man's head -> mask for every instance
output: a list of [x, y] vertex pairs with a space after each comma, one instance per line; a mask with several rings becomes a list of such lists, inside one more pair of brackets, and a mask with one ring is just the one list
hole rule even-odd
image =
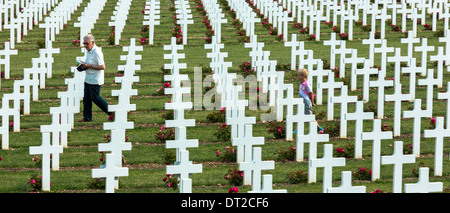
[[84, 36], [84, 43], [83, 41], [84, 47], [85, 47], [87, 51], [89, 51], [94, 47], [95, 43], [95, 39], [93, 35], [91, 34], [87, 34], [89, 35]]

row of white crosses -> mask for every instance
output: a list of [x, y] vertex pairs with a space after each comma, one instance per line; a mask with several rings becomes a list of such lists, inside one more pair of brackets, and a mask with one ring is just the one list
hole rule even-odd
[[[237, 147], [237, 162], [239, 165], [239, 169], [244, 175], [243, 179], [245, 185], [252, 185], [251, 193], [256, 192], [262, 193], [285, 192], [287, 190], [272, 190], [272, 175], [262, 175], [260, 171], [265, 170], [274, 169], [274, 161], [262, 161], [261, 147], [252, 147], [255, 145], [264, 145], [264, 137], [253, 137], [253, 126], [256, 122], [256, 117], [245, 117], [245, 109], [248, 105], [248, 100], [239, 100], [239, 94], [242, 90], [242, 85], [235, 86], [234, 82], [237, 78], [236, 73], [228, 73], [228, 69], [232, 64], [223, 60], [229, 54], [220, 51], [224, 48], [224, 44], [218, 43], [215, 35], [213, 35], [211, 44], [205, 44], [205, 49], [209, 49], [213, 52], [207, 54], [207, 58], [211, 58], [210, 66], [214, 71], [213, 78], [216, 84], [215, 88], [216, 94], [221, 96], [220, 101], [220, 107], [225, 107], [226, 111], [226, 124], [231, 126], [231, 137], [232, 145]], [[263, 177], [261, 181], [261, 176]]]
[[260, 13], [264, 15], [264, 18], [267, 18], [268, 22], [272, 24], [273, 28], [277, 28], [277, 31], [278, 35], [283, 35], [283, 40], [287, 42], [288, 34], [288, 22], [292, 21], [295, 19], [292, 17], [290, 17], [288, 11], [284, 10], [283, 6], [280, 6], [278, 2], [271, 0], [257, 0], [253, 2], [256, 4], [257, 9], [259, 9]]
[[[99, 15], [103, 9], [106, 3], [106, 0], [92, 0], [92, 1], [88, 3], [84, 10], [78, 18], [78, 22], [74, 22], [74, 27], [79, 27], [80, 29], [80, 35], [86, 35], [90, 33], [93, 28], [99, 17]], [[82, 42], [80, 42], [80, 45], [82, 45]]]
[[[56, 1], [48, 0], [25, 1], [17, 0], [5, 0], [4, 2], [2, 1], [0, 5], [0, 16], [5, 22], [3, 27], [10, 30], [10, 36], [11, 48], [14, 49], [15, 47], [15, 43], [21, 43], [22, 34], [27, 35], [28, 30], [31, 30], [33, 26], [33, 22], [36, 24], [42, 20], [43, 15], [46, 15], [49, 10], [56, 4]], [[0, 32], [2, 27], [0, 22]], [[19, 9], [22, 8], [22, 11]]]
[[176, 11], [177, 25], [178, 23], [181, 27], [183, 37], [182, 38], [182, 42], [185, 46], [187, 44], [188, 32], [188, 24], [192, 24], [195, 22], [191, 19], [192, 17], [191, 11], [190, 9], [189, 2], [186, 0], [175, 0], [175, 5]]
[[76, 11], [82, 2], [82, 0], [70, 1], [72, 0], [63, 0], [50, 12], [49, 16], [44, 18], [44, 23], [39, 24], [39, 28], [45, 28], [45, 45], [48, 46], [49, 41], [55, 41], [55, 36], [60, 33], [58, 32], [63, 29], [65, 24], [71, 19], [71, 14]]
[[[2, 116], [6, 118], [6, 117], [13, 116], [14, 132], [20, 132], [20, 113], [21, 103], [23, 100], [23, 111], [24, 115], [30, 114], [30, 103], [31, 99], [34, 101], [38, 100], [38, 92], [40, 88], [45, 88], [45, 81], [48, 70], [51, 66], [47, 65], [53, 63], [53, 58], [51, 54], [46, 54], [47, 49], [40, 49], [40, 57], [32, 59], [32, 68], [25, 68], [23, 78], [19, 80], [15, 80], [13, 84], [13, 93], [4, 94], [2, 101], [2, 107], [6, 110]], [[3, 132], [1, 132], [3, 140], [2, 143], [2, 149], [9, 149], [9, 131], [7, 127]], [[14, 111], [9, 110], [9, 105], [12, 100]], [[59, 54], [59, 49], [52, 49], [57, 51], [54, 52]], [[5, 47], [9, 47], [8, 43], [6, 43]], [[3, 119], [7, 121], [10, 119]]]
[[189, 152], [186, 148], [198, 147], [198, 139], [186, 139], [187, 127], [195, 126], [195, 119], [185, 119], [185, 110], [193, 109], [193, 102], [183, 102], [183, 94], [190, 94], [190, 87], [182, 87], [182, 81], [188, 80], [188, 75], [179, 73], [181, 69], [186, 69], [186, 63], [180, 63], [178, 59], [184, 59], [185, 57], [184, 53], [179, 53], [178, 51], [183, 49], [184, 45], [177, 45], [176, 37], [171, 37], [171, 45], [165, 45], [163, 50], [169, 50], [171, 54], [164, 54], [164, 59], [170, 59], [170, 63], [164, 64], [164, 68], [170, 70], [170, 74], [164, 76], [164, 81], [171, 81], [171, 88], [167, 88], [164, 90], [166, 94], [172, 95], [171, 102], [165, 104], [165, 110], [174, 110], [174, 120], [165, 120], [165, 126], [171, 128], [175, 128], [175, 140], [166, 140], [166, 149], [175, 149], [176, 157], [174, 165], [168, 165], [166, 168], [166, 174], [173, 174], [179, 176], [180, 193], [192, 193], [192, 179], [189, 178], [192, 173], [202, 173], [202, 164], [194, 164], [189, 159]]
[[[373, 119], [373, 113], [367, 113], [363, 112], [363, 101], [357, 101], [356, 96], [348, 96], [348, 87], [340, 82], [341, 95], [337, 97], [328, 97], [332, 103], [341, 103], [341, 137], [346, 135], [346, 127], [343, 132], [342, 126], [346, 126], [346, 121], [351, 119], [356, 120], [355, 139], [355, 158], [361, 157], [362, 145], [362, 140], [374, 140], [373, 161], [373, 179], [379, 178], [379, 139], [392, 139], [392, 132], [386, 133], [387, 135], [380, 138], [381, 132], [381, 123], [379, 119], [374, 120], [374, 131], [370, 134], [366, 133], [362, 133], [362, 120], [367, 119]], [[404, 111], [404, 117], [409, 117], [414, 118], [415, 124], [413, 142], [414, 152], [413, 156], [416, 157], [420, 156], [420, 119], [423, 117], [431, 117], [432, 107], [429, 100], [432, 100], [432, 87], [442, 81], [441, 77], [435, 79], [433, 70], [428, 68], [427, 79], [419, 79], [419, 85], [428, 85], [427, 101], [429, 103], [426, 110], [421, 109], [422, 104], [420, 99], [411, 98], [411, 94], [405, 95], [401, 94], [401, 85], [396, 84], [395, 89], [396, 92], [392, 95], [386, 95], [386, 100], [396, 101], [395, 117], [400, 116], [399, 104], [403, 100], [407, 101], [415, 100], [415, 107], [413, 111]], [[444, 131], [443, 123], [441, 120], [433, 133], [440, 131], [443, 133], [436, 136], [427, 130], [427, 137], [436, 137], [436, 155], [435, 166], [438, 168], [435, 176], [442, 176], [442, 157], [441, 142], [444, 137], [448, 137], [446, 131]], [[292, 57], [297, 57], [295, 47], [299, 46], [303, 47], [303, 43], [295, 44], [291, 43], [296, 40], [294, 35], [293, 40], [285, 46], [293, 46]], [[355, 113], [349, 113], [346, 111], [347, 103], [357, 102]], [[379, 76], [379, 81], [385, 77], [385, 66], [381, 70], [373, 73]], [[423, 39], [423, 46], [418, 48], [418, 50], [425, 51], [433, 51], [427, 49], [427, 40]], [[406, 71], [414, 69], [421, 71], [415, 65], [415, 60], [411, 60], [411, 64], [414, 68], [407, 67], [403, 68]], [[440, 62], [444, 61], [445, 56], [442, 49], [435, 58], [441, 58]], [[365, 70], [370, 67], [370, 61], [363, 58]], [[380, 39], [381, 48], [387, 50], [385, 39]], [[400, 60], [400, 53], [398, 48], [397, 56], [392, 57], [392, 61]], [[442, 99], [447, 99], [447, 93], [440, 93], [439, 97]], [[330, 83], [334, 81], [333, 75], [328, 75]], [[386, 60], [386, 52], [381, 52], [383, 56], [381, 60]], [[401, 187], [401, 183], [394, 183], [395, 188]], [[447, 42], [447, 37], [443, 37], [440, 42]], [[318, 89], [324, 85], [318, 82]], [[356, 50], [352, 51], [356, 56]], [[346, 63], [352, 62], [352, 60], [348, 60]], [[341, 41], [340, 45], [346, 44]], [[375, 83], [371, 86], [378, 86]], [[311, 61], [311, 59], [306, 59], [306, 61]], [[381, 97], [384, 97], [384, 93], [382, 93]], [[299, 67], [308, 67], [300, 65]], [[396, 188], [394, 191], [399, 192]], [[330, 41], [328, 45], [332, 45]], [[413, 80], [415, 85], [415, 77]], [[376, 141], [378, 145], [374, 145]], [[425, 52], [424, 57], [427, 57]], [[399, 177], [399, 174], [394, 175]]]
[[[31, 146], [30, 149], [29, 154], [33, 155], [38, 154], [42, 154], [42, 191], [50, 191], [50, 170], [57, 171], [59, 170], [59, 155], [63, 152], [63, 148], [68, 148], [68, 133], [74, 126], [74, 114], [80, 112], [80, 102], [84, 95], [84, 80], [85, 72], [80, 72], [76, 70], [76, 67], [71, 67], [71, 72], [74, 73], [74, 77], [70, 79], [64, 79], [67, 86], [67, 90], [62, 92], [58, 92], [58, 98], [60, 98], [60, 106], [50, 108], [50, 113], [52, 117], [52, 123], [49, 125], [41, 125], [42, 141], [42, 146]], [[50, 166], [50, 158], [52, 163]]]
[[119, 177], [128, 176], [128, 168], [122, 166], [122, 151], [131, 150], [131, 143], [126, 141], [126, 130], [134, 128], [134, 122], [128, 120], [128, 113], [136, 110], [136, 105], [130, 103], [131, 97], [137, 95], [138, 91], [132, 88], [133, 83], [139, 82], [139, 76], [135, 76], [135, 72], [140, 69], [140, 65], [136, 65], [136, 61], [142, 59], [141, 55], [136, 54], [137, 51], [143, 51], [143, 46], [136, 46], [136, 42], [133, 37], [130, 41], [130, 46], [123, 47], [123, 50], [129, 54], [120, 56], [120, 60], [126, 61], [126, 65], [119, 65], [118, 70], [123, 72], [123, 76], [115, 77], [115, 83], [121, 83], [121, 90], [112, 90], [110, 95], [118, 97], [118, 104], [114, 105], [108, 105], [108, 112], [114, 112], [114, 121], [104, 123], [104, 130], [111, 130], [111, 139], [109, 143], [100, 143], [98, 148], [100, 152], [106, 152], [106, 163], [98, 169], [92, 169], [92, 178], [105, 178], [105, 189], [106, 193], [114, 193], [114, 190], [119, 188], [118, 179]]
[[160, 1], [158, 0], [147, 0], [146, 3], [144, 13], [144, 18], [143, 25], [145, 26], [149, 26], [149, 44], [153, 46], [154, 40], [154, 29], [155, 25], [159, 25], [161, 21], [157, 20], [160, 19]]
[[[236, 12], [236, 19], [243, 23], [243, 27], [246, 31], [246, 36], [249, 36], [251, 40], [255, 34], [255, 24], [261, 21], [260, 20], [259, 17], [258, 19], [256, 13], [252, 11], [252, 8], [244, 1], [233, 0], [229, 0], [228, 3], [232, 9]], [[217, 38], [220, 39], [220, 37]]]
[[113, 26], [114, 27], [115, 37], [115, 45], [119, 45], [121, 37], [122, 32], [125, 26], [132, 0], [120, 0], [116, 3], [118, 4], [115, 6], [115, 11], [113, 12], [113, 16], [111, 16], [111, 22], [109, 22], [109, 26]]
[[[210, 1], [203, 1], [203, 5], [211, 24], [212, 30], [214, 30], [214, 36], [215, 34], [217, 39], [216, 39], [218, 43], [221, 43], [222, 27], [222, 23], [227, 23], [227, 19], [224, 18], [224, 13], [223, 15], [222, 10], [217, 2], [217, 0], [212, 0]], [[247, 26], [246, 24], [243, 25]]]

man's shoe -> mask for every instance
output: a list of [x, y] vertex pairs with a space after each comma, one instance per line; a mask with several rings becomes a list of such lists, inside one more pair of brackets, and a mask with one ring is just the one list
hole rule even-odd
[[83, 119], [77, 121], [80, 122], [91, 122], [87, 120], [83, 118]]

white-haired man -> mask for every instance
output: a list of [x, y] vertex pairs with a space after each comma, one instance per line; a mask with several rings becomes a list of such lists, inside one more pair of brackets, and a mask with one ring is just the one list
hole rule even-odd
[[100, 91], [101, 87], [104, 83], [104, 74], [105, 66], [103, 54], [101, 50], [95, 43], [95, 39], [93, 35], [89, 34], [83, 37], [83, 44], [87, 51], [86, 56], [86, 61], [82, 65], [86, 72], [85, 79], [84, 87], [83, 108], [83, 119], [78, 122], [88, 122], [92, 121], [92, 101], [103, 111], [109, 115], [108, 119], [113, 120], [113, 113], [108, 112], [108, 104], [100, 95]]

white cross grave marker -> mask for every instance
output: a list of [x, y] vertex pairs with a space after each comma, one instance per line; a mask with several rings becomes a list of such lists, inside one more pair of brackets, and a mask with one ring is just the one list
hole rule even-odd
[[355, 154], [354, 158], [359, 159], [363, 158], [362, 157], [362, 141], [361, 134], [363, 131], [363, 124], [364, 120], [374, 119], [374, 113], [372, 112], [364, 112], [364, 105], [363, 101], [357, 101], [356, 104], [356, 109], [354, 113], [349, 113], [345, 114], [346, 121], [347, 120], [354, 120], [356, 121], [355, 128], [355, 149], [354, 154]]
[[389, 156], [382, 156], [381, 159], [381, 164], [393, 164], [394, 166], [393, 179], [393, 193], [401, 193], [402, 191], [402, 174], [403, 164], [408, 163], [413, 163], [415, 162], [415, 158], [413, 154], [411, 154], [407, 155], [403, 154], [403, 142], [401, 141], [395, 141], [394, 147], [394, 151], [393, 155]]
[[323, 167], [323, 193], [326, 193], [328, 189], [332, 187], [332, 168], [338, 166], [345, 166], [345, 161], [346, 159], [344, 157], [336, 158], [333, 157], [333, 145], [331, 144], [324, 144], [324, 153], [322, 158], [320, 159], [311, 159], [309, 167], [313, 167], [315, 168], [319, 167]]
[[261, 148], [262, 147], [253, 147], [252, 161], [248, 162], [240, 162], [239, 165], [239, 170], [241, 171], [248, 170], [252, 170], [252, 191], [260, 191], [261, 189], [261, 171], [264, 170], [270, 170], [274, 169], [275, 162], [273, 161], [262, 161]]
[[[310, 161], [317, 158], [317, 146], [319, 142], [329, 142], [329, 135], [327, 134], [318, 134], [317, 131], [317, 122], [309, 122], [309, 131], [308, 135], [303, 135], [297, 134], [297, 147], [303, 146], [304, 143], [309, 143], [309, 149], [308, 160]], [[311, 167], [311, 165], [309, 166], [308, 179], [308, 183], [312, 183], [316, 182], [316, 167]]]
[[381, 140], [386, 139], [392, 139], [392, 132], [388, 131], [382, 131], [381, 123], [381, 119], [374, 119], [373, 122], [373, 130], [370, 132], [363, 132], [361, 135], [362, 140], [371, 140], [373, 141], [372, 152], [372, 179], [370, 180], [374, 181], [380, 178], [380, 173], [381, 151]]
[[[5, 79], [9, 79], [10, 77], [10, 56], [12, 55], [16, 55], [18, 54], [18, 50], [13, 50], [9, 47], [11, 47], [11, 43], [9, 42], [5, 42], [4, 45], [4, 49], [2, 50], [0, 50], [0, 72], [1, 70], [1, 64], [3, 64], [5, 69], [4, 68], [4, 73]], [[3, 55], [3, 59], [2, 57]]]
[[443, 143], [444, 137], [450, 137], [450, 129], [444, 128], [444, 118], [442, 117], [438, 117], [437, 116], [435, 125], [436, 125], [435, 129], [431, 130], [424, 130], [424, 137], [427, 138], [435, 138], [435, 146], [434, 159], [435, 163], [434, 166], [435, 176], [442, 176], [443, 158]]
[[43, 132], [42, 135], [42, 145], [40, 146], [31, 146], [29, 149], [29, 154], [31, 155], [38, 154], [42, 154], [42, 190], [45, 191], [50, 191], [50, 156], [53, 154], [58, 154], [63, 152], [63, 147], [60, 145], [50, 144], [50, 133], [47, 133]]
[[419, 169], [419, 181], [415, 184], [405, 184], [405, 193], [421, 193], [438, 192], [442, 192], [443, 190], [443, 183], [441, 182], [434, 182], [430, 183], [429, 180], [429, 168], [427, 167], [422, 167], [420, 168]]
[[411, 111], [404, 111], [403, 113], [403, 117], [406, 118], [412, 118], [414, 119], [413, 130], [413, 152], [414, 156], [419, 157], [420, 157], [420, 145], [421, 125], [421, 118], [424, 117], [431, 117], [432, 113], [432, 111], [426, 110], [422, 110], [422, 100], [420, 99], [415, 99], [414, 102], [414, 109]]
[[366, 187], [364, 186], [352, 186], [352, 172], [350, 171], [342, 171], [341, 174], [342, 177], [341, 186], [339, 187], [334, 188], [334, 187], [327, 188], [327, 193], [365, 193], [366, 191]]

